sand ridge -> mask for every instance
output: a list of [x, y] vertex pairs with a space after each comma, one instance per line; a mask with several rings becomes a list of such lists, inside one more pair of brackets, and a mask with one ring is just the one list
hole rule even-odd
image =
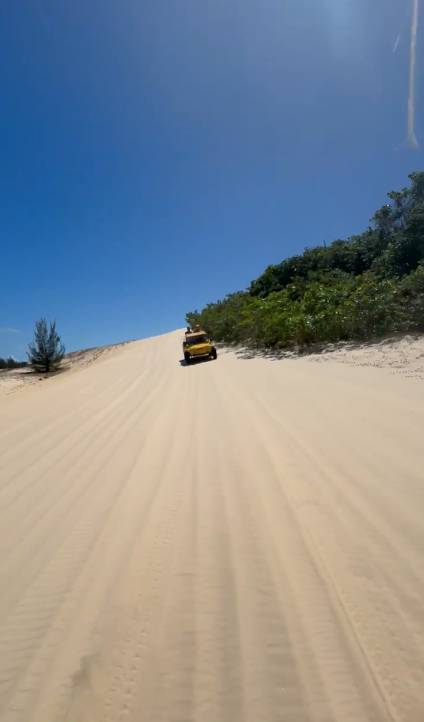
[[220, 353], [218, 359], [186, 367], [181, 363], [180, 332], [130, 344], [81, 369], [0, 400], [0, 720], [7, 722], [219, 722], [350, 722], [421, 722], [424, 708], [424, 571], [423, 462], [424, 384], [379, 369], [337, 362], [315, 363], [305, 359], [242, 358], [232, 351]]

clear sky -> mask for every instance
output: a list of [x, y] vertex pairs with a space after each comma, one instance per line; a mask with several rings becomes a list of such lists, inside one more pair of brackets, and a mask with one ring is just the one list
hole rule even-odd
[[68, 350], [156, 334], [184, 325], [184, 313], [246, 286], [268, 265], [309, 246], [364, 230], [373, 211], [385, 201], [385, 192], [406, 184], [408, 172], [424, 169], [423, 41], [424, 6], [418, 31], [416, 132], [421, 145], [417, 152], [406, 148], [410, 0], [11, 0], [0, 3], [0, 179], [1, 257], [0, 355], [23, 357], [36, 318], [55, 318]]

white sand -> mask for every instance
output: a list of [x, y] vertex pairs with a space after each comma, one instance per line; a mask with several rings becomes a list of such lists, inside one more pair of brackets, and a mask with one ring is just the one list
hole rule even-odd
[[327, 347], [325, 351], [319, 354], [311, 354], [308, 360], [319, 361], [335, 361], [345, 363], [349, 365], [379, 368], [385, 368], [398, 375], [424, 380], [424, 336], [404, 336], [399, 338], [389, 339], [374, 343], [342, 344]]
[[180, 332], [120, 347], [91, 364], [0, 398], [0, 719], [5, 722], [378, 722], [422, 722], [424, 706], [424, 486], [423, 473], [424, 383], [394, 375], [387, 369], [356, 367], [335, 361], [241, 359], [229, 351], [216, 360], [187, 367], [180, 365]]
[[101, 358], [109, 355], [126, 344], [126, 343], [112, 345], [101, 347], [97, 347], [69, 353], [64, 357], [59, 371], [49, 374], [43, 374], [35, 372], [31, 367], [26, 367], [8, 370], [0, 370], [0, 398], [24, 390], [33, 385], [41, 381], [51, 381], [57, 378], [64, 373], [74, 372], [97, 361]]

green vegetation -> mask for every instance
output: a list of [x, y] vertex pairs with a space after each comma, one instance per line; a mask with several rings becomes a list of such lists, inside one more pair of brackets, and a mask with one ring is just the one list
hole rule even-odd
[[345, 240], [336, 240], [328, 246], [308, 248], [300, 255], [289, 258], [276, 265], [269, 266], [261, 276], [252, 282], [248, 290], [234, 293], [215, 303], [210, 303], [200, 312], [195, 311], [186, 314], [186, 321], [191, 325], [198, 323], [217, 341], [272, 348], [304, 347], [313, 344], [355, 339], [370, 339], [396, 332], [424, 331], [424, 171], [410, 174], [410, 186], [387, 194], [391, 202], [379, 209], [372, 218], [371, 226], [363, 233]]
[[29, 344], [28, 358], [29, 362], [34, 369], [41, 372], [47, 372], [56, 370], [59, 366], [65, 353], [65, 349], [57, 332], [55, 322], [50, 323], [50, 329], [45, 319], [40, 319], [35, 324], [33, 343]]
[[7, 369], [12, 369], [19, 368], [27, 366], [27, 362], [20, 362], [14, 359], [13, 357], [3, 358], [0, 357], [0, 370]]

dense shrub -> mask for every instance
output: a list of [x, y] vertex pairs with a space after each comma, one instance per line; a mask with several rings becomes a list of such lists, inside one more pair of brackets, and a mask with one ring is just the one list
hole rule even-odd
[[278, 348], [352, 339], [366, 339], [400, 331], [424, 330], [424, 173], [410, 174], [411, 185], [407, 188], [389, 193], [390, 202], [375, 213], [371, 226], [362, 234], [344, 241], [339, 239], [326, 247], [307, 248], [302, 254], [287, 259], [276, 265], [269, 266], [259, 278], [252, 282], [248, 290], [231, 294], [222, 300], [208, 305], [201, 311], [188, 313], [186, 317], [188, 324], [200, 323], [217, 341]]

